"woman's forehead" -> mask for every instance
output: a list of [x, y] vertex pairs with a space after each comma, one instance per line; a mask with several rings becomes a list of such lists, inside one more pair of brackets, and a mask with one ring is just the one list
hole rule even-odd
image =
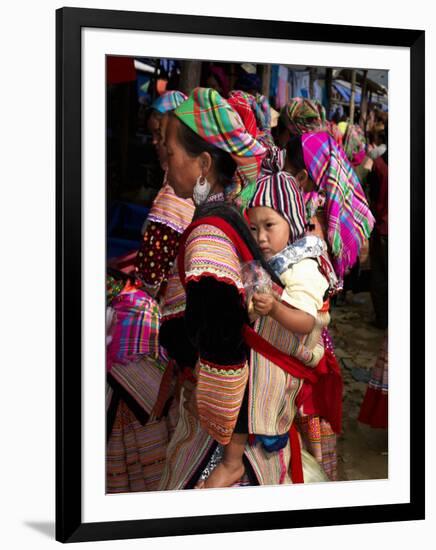
[[177, 133], [179, 123], [176, 117], [172, 116], [171, 117], [167, 117], [167, 120], [165, 126], [165, 140], [168, 144], [168, 142], [174, 143], [178, 143], [178, 131]]

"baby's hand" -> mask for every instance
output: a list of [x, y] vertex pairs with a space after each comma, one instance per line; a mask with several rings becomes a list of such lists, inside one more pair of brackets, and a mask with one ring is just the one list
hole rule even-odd
[[262, 315], [268, 315], [274, 307], [276, 301], [274, 297], [270, 294], [254, 293], [253, 298], [253, 302], [254, 310], [257, 314]]

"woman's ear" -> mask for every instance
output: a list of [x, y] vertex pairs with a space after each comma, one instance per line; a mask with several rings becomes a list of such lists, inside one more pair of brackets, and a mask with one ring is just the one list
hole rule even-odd
[[207, 177], [210, 173], [212, 169], [212, 158], [209, 152], [202, 152], [199, 157], [200, 166], [202, 174], [203, 177]]

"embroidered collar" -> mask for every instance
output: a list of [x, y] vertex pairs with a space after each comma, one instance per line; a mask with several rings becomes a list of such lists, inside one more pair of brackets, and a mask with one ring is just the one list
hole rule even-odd
[[308, 235], [296, 241], [271, 258], [268, 263], [275, 273], [279, 277], [287, 270], [304, 259], [314, 259], [318, 261], [322, 272], [329, 282], [329, 293], [332, 294], [338, 291], [340, 286], [336, 274], [328, 256], [327, 247], [325, 241], [314, 235]]
[[279, 276], [285, 271], [297, 263], [306, 258], [319, 258], [326, 248], [325, 242], [321, 238], [311, 235], [299, 239], [290, 245], [286, 247], [280, 252], [275, 255], [269, 260], [269, 264], [275, 272]]

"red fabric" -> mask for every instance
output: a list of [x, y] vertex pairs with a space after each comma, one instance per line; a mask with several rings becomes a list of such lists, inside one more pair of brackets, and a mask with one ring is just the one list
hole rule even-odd
[[342, 431], [342, 406], [343, 384], [342, 377], [339, 365], [335, 357], [331, 351], [326, 349], [323, 358], [315, 369], [319, 376], [318, 381], [313, 385], [312, 392], [312, 400], [314, 409], [318, 415], [326, 419], [330, 424], [334, 432], [338, 434]]
[[359, 152], [354, 154], [353, 156], [352, 163], [353, 167], [356, 167], [360, 165], [363, 161], [366, 155], [366, 153], [365, 149], [363, 149]]
[[136, 71], [134, 65], [134, 59], [130, 57], [120, 56], [108, 56], [106, 68], [107, 68], [107, 84], [117, 84], [125, 82], [136, 81]]
[[304, 479], [302, 465], [301, 453], [301, 449], [300, 442], [297, 429], [296, 430], [295, 422], [293, 422], [289, 433], [291, 453], [290, 470], [291, 479], [294, 484], [299, 483], [304, 483]]
[[310, 415], [319, 414], [315, 407], [313, 403], [313, 386], [310, 382], [304, 381], [302, 387], [298, 393], [296, 397], [296, 401], [295, 401], [297, 409], [303, 406], [305, 415]]
[[255, 116], [251, 107], [247, 100], [242, 96], [242, 97], [236, 94], [230, 96], [227, 101], [238, 114], [239, 114], [246, 129], [252, 136], [252, 137], [256, 138], [258, 131], [256, 120]]
[[333, 430], [336, 434], [340, 434], [342, 429], [342, 401], [343, 385], [342, 376], [339, 365], [333, 353], [326, 349], [325, 354], [318, 366], [314, 369], [318, 377], [317, 383], [312, 384], [305, 381], [296, 399], [296, 404], [297, 408], [304, 406], [304, 415], [316, 415], [325, 418], [330, 424]]
[[192, 369], [188, 368], [184, 368], [180, 376], [180, 384], [183, 385], [184, 381], [187, 380], [194, 384], [196, 384], [196, 378]]
[[387, 393], [383, 393], [380, 391], [370, 387], [368, 387], [363, 401], [358, 419], [361, 422], [369, 425], [374, 428], [388, 428], [388, 397]]
[[318, 381], [318, 375], [315, 370], [305, 366], [304, 364], [295, 358], [280, 351], [272, 345], [247, 325], [244, 325], [243, 330], [243, 335], [245, 343], [251, 348], [273, 362], [285, 371], [295, 377], [315, 383]]

